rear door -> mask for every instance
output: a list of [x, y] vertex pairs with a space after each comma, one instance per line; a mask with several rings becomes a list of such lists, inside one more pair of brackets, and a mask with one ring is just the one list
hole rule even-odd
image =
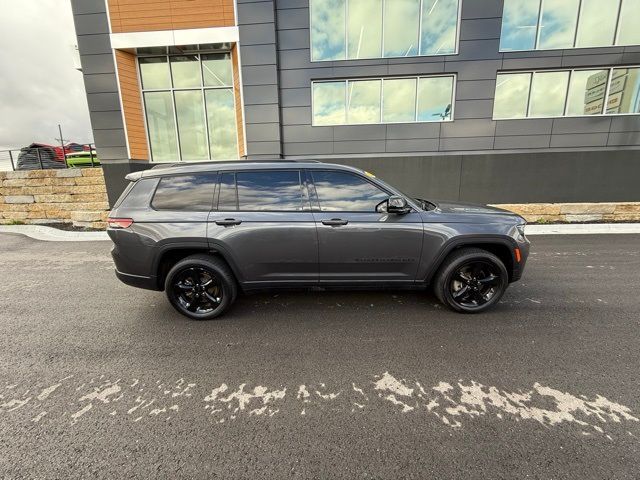
[[351, 172], [334, 170], [309, 170], [312, 182], [310, 189], [315, 204], [314, 215], [318, 232], [320, 283], [373, 283], [383, 281], [414, 282], [416, 276], [423, 242], [423, 226], [421, 216], [416, 210], [404, 215], [388, 214], [383, 211], [377, 211], [378, 206], [392, 195], [362, 175]]
[[231, 258], [245, 286], [312, 285], [318, 282], [318, 247], [315, 223], [311, 210], [306, 182], [301, 181], [301, 172], [295, 169], [221, 172], [218, 193], [217, 209], [209, 214], [208, 235], [211, 247], [224, 250]]

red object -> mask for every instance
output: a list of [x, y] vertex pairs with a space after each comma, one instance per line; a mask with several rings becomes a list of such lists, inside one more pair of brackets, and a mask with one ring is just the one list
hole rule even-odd
[[133, 219], [129, 218], [113, 218], [109, 217], [107, 221], [108, 225], [110, 228], [119, 229], [124, 229], [128, 228], [134, 223]]
[[515, 250], [514, 250], [517, 263], [520, 263], [521, 261], [521, 253], [519, 248], [515, 248]]

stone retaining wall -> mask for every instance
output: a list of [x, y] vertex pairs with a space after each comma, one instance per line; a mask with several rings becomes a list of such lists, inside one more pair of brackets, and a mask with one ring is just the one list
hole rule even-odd
[[76, 226], [99, 228], [106, 228], [105, 223], [109, 208], [102, 168], [78, 168], [5, 172], [0, 172], [0, 224], [21, 223], [31, 224], [54, 223], [72, 223]]
[[569, 203], [547, 204], [504, 204], [495, 206], [515, 212], [521, 215], [530, 223], [574, 223], [597, 222], [611, 223], [618, 222], [640, 222], [640, 202], [630, 202], [626, 203]]

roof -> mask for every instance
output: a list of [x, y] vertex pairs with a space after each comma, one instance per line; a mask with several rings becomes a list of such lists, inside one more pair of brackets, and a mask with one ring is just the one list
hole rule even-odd
[[317, 161], [280, 160], [276, 160], [244, 161], [246, 160], [234, 161], [216, 161], [206, 162], [159, 164], [150, 169], [132, 173], [126, 176], [128, 180], [133, 181], [144, 178], [173, 175], [212, 172], [231, 170], [235, 171], [244, 170], [294, 169], [313, 169], [326, 168], [349, 171], [361, 172], [361, 170], [348, 166], [337, 164], [325, 163]]

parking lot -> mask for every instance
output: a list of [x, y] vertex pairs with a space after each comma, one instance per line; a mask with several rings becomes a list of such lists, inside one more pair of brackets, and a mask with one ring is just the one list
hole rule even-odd
[[134, 289], [119, 283], [113, 274], [108, 242], [41, 242], [18, 235], [0, 233], [0, 477], [7, 478], [338, 478], [638, 478], [640, 459], [640, 235], [621, 235], [532, 237], [532, 252], [523, 282], [512, 285], [496, 310], [479, 316], [462, 316], [443, 309], [432, 295], [421, 292], [310, 292], [264, 293], [241, 297], [227, 316], [212, 322], [193, 322], [173, 311], [162, 293]]

